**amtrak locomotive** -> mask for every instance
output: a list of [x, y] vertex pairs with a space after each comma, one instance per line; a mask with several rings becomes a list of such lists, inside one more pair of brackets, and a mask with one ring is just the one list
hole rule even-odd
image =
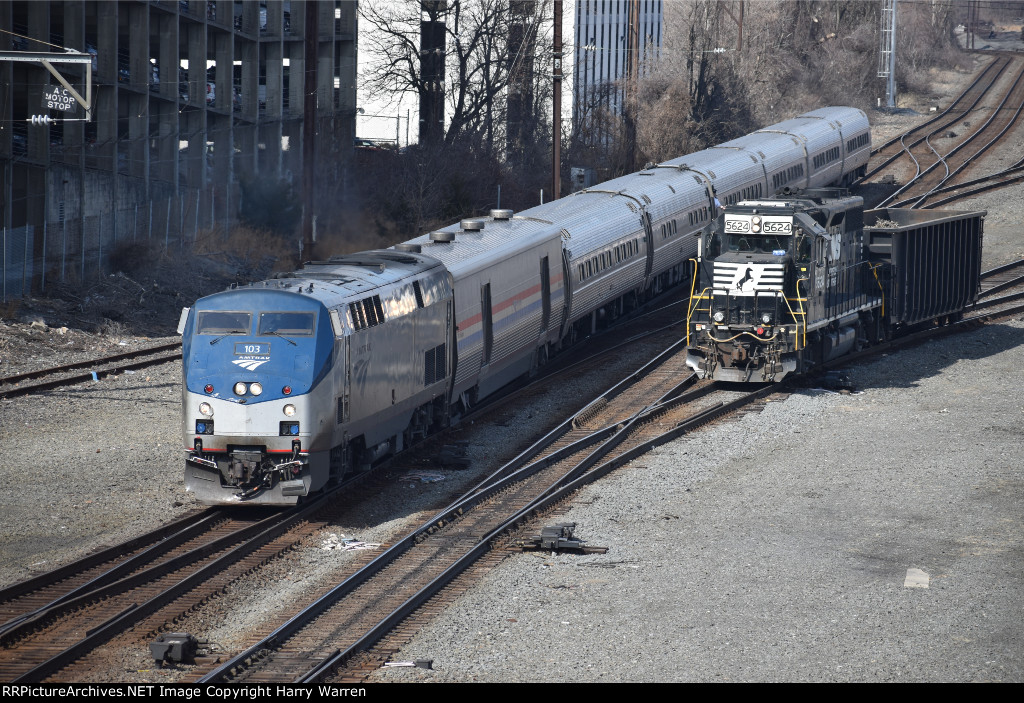
[[660, 164], [525, 211], [492, 210], [488, 217], [472, 218], [393, 247], [306, 263], [301, 270], [203, 298], [182, 314], [184, 368], [182, 428], [186, 454], [185, 483], [205, 503], [291, 504], [354, 470], [364, 469], [435, 431], [513, 379], [544, 364], [551, 355], [691, 274], [699, 234], [717, 215], [717, 205], [765, 197], [784, 187], [814, 187], [845, 183], [864, 173], [870, 150], [869, 124], [863, 112], [852, 108], [823, 108], [709, 149]]

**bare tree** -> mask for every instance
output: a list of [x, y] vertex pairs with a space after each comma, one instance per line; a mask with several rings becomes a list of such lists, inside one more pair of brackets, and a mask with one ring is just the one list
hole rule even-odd
[[517, 87], [516, 95], [522, 95], [523, 73], [532, 74], [534, 55], [538, 51], [537, 30], [547, 3], [530, 0], [450, 0], [446, 2], [396, 3], [385, 0], [372, 0], [360, 5], [361, 18], [372, 30], [365, 33], [364, 49], [371, 57], [364, 84], [376, 93], [423, 93], [429, 90], [430, 70], [425, 75], [420, 39], [421, 19], [444, 29], [443, 46], [438, 46], [443, 62], [443, 95], [446, 111], [442, 142], [448, 146], [466, 138], [491, 151], [504, 129], [510, 87]]

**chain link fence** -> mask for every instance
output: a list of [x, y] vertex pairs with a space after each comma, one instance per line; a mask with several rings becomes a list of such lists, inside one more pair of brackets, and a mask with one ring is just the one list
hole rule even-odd
[[133, 207], [97, 215], [4, 229], [2, 233], [2, 261], [0, 265], [3, 303], [27, 295], [34, 291], [45, 292], [48, 285], [59, 282], [88, 280], [108, 273], [109, 255], [125, 242], [137, 242], [165, 250], [173, 248], [183, 249], [192, 245], [200, 232], [229, 224], [223, 205], [210, 190], [197, 189], [183, 192], [175, 197], [138, 204]]

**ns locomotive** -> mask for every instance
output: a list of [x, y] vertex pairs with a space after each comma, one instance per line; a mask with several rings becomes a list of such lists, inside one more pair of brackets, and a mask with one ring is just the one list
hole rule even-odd
[[817, 110], [707, 150], [665, 162], [519, 213], [494, 209], [488, 217], [469, 219], [390, 248], [306, 263], [301, 270], [203, 298], [184, 311], [178, 328], [183, 336], [182, 430], [186, 451], [185, 486], [205, 503], [292, 504], [352, 471], [366, 468], [440, 428], [513, 379], [544, 364], [551, 355], [691, 274], [698, 234], [715, 217], [717, 204], [764, 197], [782, 187], [818, 187], [847, 182], [864, 172], [870, 149], [869, 125], [863, 111], [834, 106]]
[[769, 199], [744, 201], [729, 207], [701, 236], [698, 258], [699, 275], [695, 280], [687, 316], [687, 364], [705, 378], [725, 381], [778, 382], [791, 373], [802, 373], [927, 320], [949, 321], [976, 299], [979, 292], [983, 212], [968, 213], [906, 210], [863, 211], [863, 200], [837, 188], [787, 193]]

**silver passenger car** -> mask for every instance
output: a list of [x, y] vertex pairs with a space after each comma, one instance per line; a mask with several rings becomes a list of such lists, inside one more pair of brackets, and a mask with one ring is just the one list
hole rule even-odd
[[549, 345], [558, 342], [563, 319], [564, 287], [560, 228], [552, 222], [523, 215], [514, 216], [509, 210], [492, 210], [490, 217], [469, 219], [404, 243], [398, 248], [419, 251], [440, 261], [450, 273], [455, 299], [455, 374], [452, 398], [465, 409], [511, 380], [546, 361]]

